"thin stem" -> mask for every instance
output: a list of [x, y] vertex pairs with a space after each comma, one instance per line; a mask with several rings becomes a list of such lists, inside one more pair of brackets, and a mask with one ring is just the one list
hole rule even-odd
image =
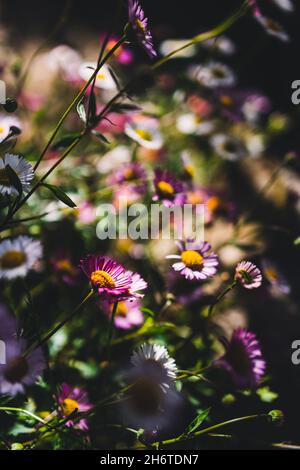
[[34, 167], [35, 172], [42, 160], [47, 151], [54, 140], [57, 134], [63, 123], [72, 110], [78, 103], [84, 95], [89, 86], [93, 81], [99, 72], [102, 67], [109, 59], [115, 52], [126, 40], [126, 35], [124, 34], [118, 42], [109, 50], [105, 56], [100, 62], [89, 79], [75, 97], [71, 103], [58, 122], [49, 140], [42, 151], [42, 152]]
[[30, 347], [25, 353], [24, 355], [25, 357], [33, 350], [43, 345], [44, 344], [53, 336], [64, 326], [71, 320], [75, 317], [75, 316], [81, 309], [84, 304], [94, 295], [94, 291], [90, 291], [89, 293], [75, 309], [75, 310], [62, 321], [44, 337], [38, 342]]
[[203, 373], [208, 371], [211, 367], [211, 365], [204, 367], [197, 371], [180, 370], [181, 375], [177, 376], [176, 380], [182, 380], [186, 378], [193, 377], [203, 378], [202, 375]]
[[227, 294], [229, 292], [237, 285], [237, 280], [234, 280], [216, 299], [210, 306], [208, 312], [207, 316], [210, 317], [213, 313], [214, 308], [216, 304], [220, 302]]
[[108, 337], [107, 350], [107, 354], [108, 360], [110, 359], [111, 347], [112, 340], [114, 328], [114, 323], [118, 305], [118, 302], [115, 302], [114, 304], [110, 322], [109, 333]]
[[240, 422], [249, 421], [264, 417], [269, 417], [265, 414], [254, 414], [256, 415], [251, 415], [232, 419], [224, 422], [213, 425], [209, 427], [196, 432], [185, 437], [180, 436], [176, 438], [171, 439], [160, 442], [156, 442], [151, 445], [151, 447], [174, 444], [183, 441], [194, 439], [208, 433], [210, 433], [215, 430], [223, 427], [229, 425], [234, 424]]
[[47, 422], [43, 419], [31, 412], [27, 410], [21, 408], [9, 407], [0, 407], [0, 411], [11, 412], [21, 413], [25, 414], [39, 422], [43, 424], [43, 425], [47, 425]]

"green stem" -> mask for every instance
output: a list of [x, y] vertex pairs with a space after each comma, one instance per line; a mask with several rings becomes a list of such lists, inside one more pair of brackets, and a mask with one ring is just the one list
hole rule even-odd
[[43, 425], [47, 425], [47, 422], [43, 419], [31, 412], [27, 410], [21, 408], [9, 407], [0, 407], [0, 411], [11, 412], [21, 413], [25, 414], [30, 417], [43, 424]]
[[210, 369], [211, 365], [204, 367], [197, 371], [180, 370], [181, 375], [177, 376], [176, 380], [182, 380], [186, 378], [193, 377], [195, 377], [202, 378], [202, 374], [208, 370]]
[[264, 417], [269, 417], [265, 414], [254, 414], [256, 415], [251, 415], [237, 418], [233, 419], [220, 423], [214, 425], [196, 432], [185, 437], [180, 436], [176, 438], [170, 439], [160, 442], [156, 442], [151, 445], [151, 447], [174, 444], [183, 441], [194, 439], [208, 433], [210, 433], [215, 430], [223, 427], [229, 425], [234, 424], [240, 422], [249, 421]]
[[191, 46], [205, 41], [213, 38], [220, 35], [228, 29], [234, 24], [248, 11], [249, 7], [248, 3], [246, 0], [237, 12], [232, 15], [219, 25], [211, 30], [198, 35], [193, 38], [187, 43], [179, 48], [173, 51], [166, 56], [156, 62], [151, 68], [155, 69], [159, 67], [171, 59], [173, 56]]
[[44, 337], [38, 342], [30, 347], [25, 353], [24, 356], [26, 357], [33, 350], [43, 345], [44, 344], [53, 336], [64, 326], [71, 320], [75, 317], [75, 316], [81, 309], [84, 304], [94, 295], [94, 291], [90, 291], [89, 293], [75, 309], [75, 310], [62, 321]]
[[209, 319], [212, 316], [214, 308], [218, 302], [219, 303], [227, 294], [227, 293], [231, 291], [237, 284], [237, 280], [234, 280], [216, 299], [210, 306], [208, 310], [208, 314], [207, 315]]

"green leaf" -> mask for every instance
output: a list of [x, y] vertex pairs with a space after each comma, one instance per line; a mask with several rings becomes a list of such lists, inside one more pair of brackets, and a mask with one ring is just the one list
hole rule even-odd
[[298, 237], [294, 240], [294, 245], [297, 245], [295, 246], [300, 245], [300, 236]]
[[81, 136], [81, 133], [79, 132], [74, 132], [74, 133], [66, 135], [60, 140], [52, 146], [52, 150], [61, 150], [70, 146], [77, 138]]
[[43, 186], [51, 191], [57, 198], [58, 199], [69, 207], [74, 208], [76, 207], [76, 205], [59, 187], [52, 185], [44, 183], [41, 185]]
[[23, 190], [21, 182], [19, 178], [13, 169], [8, 165], [6, 165], [5, 170], [5, 172], [9, 179], [11, 184], [17, 191], [20, 197], [21, 194], [22, 195]]
[[97, 131], [93, 130], [92, 133], [93, 135], [101, 141], [106, 144], [110, 144], [110, 142], [104, 135]]
[[120, 83], [118, 79], [118, 78], [115, 73], [111, 67], [109, 67], [109, 72], [112, 78], [113, 79], [118, 90], [120, 91], [121, 88]]
[[206, 419], [208, 416], [210, 412], [210, 408], [200, 412], [196, 417], [189, 425], [186, 430], [186, 432], [182, 434], [182, 437], [186, 437], [195, 432]]
[[11, 151], [14, 147], [16, 144], [17, 140], [15, 137], [11, 137], [11, 138], [5, 141], [0, 143], [0, 154], [4, 154]]
[[141, 311], [143, 313], [144, 313], [152, 318], [155, 318], [156, 315], [155, 314], [151, 309], [146, 308], [142, 308]]
[[256, 392], [259, 397], [263, 402], [270, 403], [274, 401], [278, 398], [279, 395], [275, 392], [273, 392], [268, 386], [264, 386], [266, 387], [259, 388]]
[[117, 103], [111, 107], [111, 112], [126, 113], [124, 112], [137, 111], [142, 109], [137, 105], [128, 103]]

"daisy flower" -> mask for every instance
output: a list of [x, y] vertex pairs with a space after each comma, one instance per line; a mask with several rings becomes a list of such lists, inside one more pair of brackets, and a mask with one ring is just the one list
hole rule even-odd
[[[144, 316], [141, 310], [141, 304], [138, 299], [133, 301], [122, 301], [118, 303], [116, 312], [114, 322], [115, 327], [119, 329], [126, 330], [133, 328], [142, 324], [144, 320]], [[103, 302], [103, 308], [105, 312], [110, 317], [112, 313], [112, 305], [108, 302]]]
[[210, 134], [214, 130], [215, 126], [213, 121], [204, 120], [199, 116], [192, 113], [187, 113], [182, 115], [177, 118], [176, 126], [179, 131], [184, 134], [205, 135]]
[[170, 357], [168, 351], [164, 346], [156, 344], [147, 344], [145, 343], [138, 348], [133, 354], [131, 358], [131, 362], [133, 366], [133, 374], [137, 377], [141, 377], [145, 376], [159, 384], [162, 390], [166, 391], [175, 380], [177, 372], [177, 367], [174, 359]]
[[157, 53], [154, 48], [152, 35], [148, 27], [148, 21], [142, 8], [138, 0], [128, 0], [128, 12], [129, 22], [135, 34], [138, 41], [147, 53], [151, 59], [157, 57]]
[[183, 205], [186, 201], [186, 196], [184, 192], [183, 184], [174, 177], [171, 173], [166, 170], [161, 170], [157, 169], [159, 170], [155, 170], [154, 184], [155, 194], [152, 198], [152, 200], [161, 202], [167, 207], [171, 207], [175, 205]]
[[158, 127], [157, 121], [155, 119], [142, 117], [137, 117], [124, 125], [125, 134], [132, 139], [141, 145], [141, 146], [151, 150], [159, 150], [163, 145], [163, 139]]
[[147, 283], [141, 278], [139, 274], [128, 271], [119, 263], [107, 257], [103, 257], [98, 255], [89, 255], [80, 261], [80, 267], [81, 269], [89, 279], [92, 287], [104, 299], [113, 302], [117, 302], [121, 300], [129, 300], [138, 298], [144, 296], [139, 291], [144, 289], [147, 287]]
[[19, 131], [21, 128], [21, 124], [19, 119], [15, 117], [11, 116], [8, 116], [4, 114], [0, 114], [0, 142], [7, 138], [7, 137], [10, 133], [12, 128], [17, 128]]
[[280, 8], [285, 11], [290, 12], [294, 11], [294, 6], [291, 0], [272, 0], [274, 4]]
[[217, 271], [218, 265], [219, 263], [217, 255], [213, 252], [208, 253], [211, 248], [210, 244], [206, 242], [197, 243], [193, 240], [187, 240], [186, 242], [182, 241], [177, 242], [181, 255], [169, 255], [165, 258], [180, 260], [171, 266], [188, 280], [204, 280], [214, 276]]
[[260, 287], [262, 283], [262, 275], [260, 270], [252, 263], [248, 261], [242, 261], [236, 266], [235, 279], [239, 282], [247, 289], [252, 289]]
[[50, 69], [55, 72], [61, 72], [65, 80], [75, 84], [78, 80], [78, 69], [82, 63], [82, 59], [80, 55], [77, 51], [65, 44], [61, 44], [52, 49], [47, 56], [47, 64]]
[[147, 186], [146, 181], [146, 171], [140, 163], [136, 162], [132, 162], [124, 165], [108, 178], [108, 182], [113, 185], [126, 185], [130, 191], [144, 194]]
[[214, 362], [215, 366], [223, 368], [231, 375], [234, 385], [240, 389], [244, 389], [253, 388], [257, 386], [264, 375], [266, 367], [266, 363], [263, 357], [259, 342], [258, 341], [255, 334], [241, 328], [235, 330], [230, 341], [224, 338], [222, 339], [226, 352], [222, 357]]
[[42, 247], [40, 242], [30, 237], [21, 235], [14, 239], [6, 239], [0, 242], [0, 279], [14, 279], [18, 277], [25, 277], [29, 271], [42, 256]]
[[267, 280], [271, 285], [271, 286], [275, 288], [282, 293], [287, 295], [289, 294], [291, 290], [290, 286], [288, 282], [281, 272], [278, 269], [278, 268], [275, 263], [269, 260], [264, 260], [262, 264], [263, 270], [263, 274]]
[[[115, 91], [117, 90], [117, 86], [111, 74], [108, 66], [104, 64], [98, 72], [96, 76], [95, 87], [102, 89], [108, 90]], [[80, 65], [79, 70], [79, 75], [82, 80], [87, 81], [90, 79], [97, 67], [97, 62], [85, 62]]]
[[46, 366], [44, 356], [41, 348], [37, 348], [26, 357], [23, 356], [27, 346], [25, 340], [20, 340], [15, 339], [13, 340], [6, 341], [6, 365], [0, 365], [0, 394], [6, 394], [14, 396], [20, 393], [24, 393], [25, 387], [35, 384], [37, 380], [42, 373]]
[[10, 194], [18, 195], [18, 191], [11, 183], [10, 176], [7, 170], [7, 165], [14, 172], [20, 181], [23, 190], [26, 194], [29, 190], [30, 184], [34, 176], [34, 172], [31, 164], [27, 162], [24, 158], [16, 155], [9, 154], [5, 154], [4, 157], [0, 158], [0, 194], [5, 194], [12, 195]]
[[[89, 411], [92, 407], [92, 405], [89, 401], [87, 393], [83, 390], [78, 387], [73, 387], [66, 383], [63, 383], [60, 389], [58, 400], [62, 416], [65, 418], [76, 412], [80, 413]], [[66, 426], [70, 427], [74, 427], [83, 431], [88, 431], [88, 424], [87, 420], [83, 418], [76, 422], [76, 423], [71, 419], [66, 422]]]
[[289, 36], [278, 22], [268, 17], [266, 17], [262, 15], [257, 15], [256, 19], [259, 23], [265, 30], [267, 33], [279, 39], [284, 42], [288, 42], [290, 40]]
[[189, 70], [189, 74], [191, 78], [198, 81], [202, 85], [206, 87], [213, 88], [219, 87], [221, 86], [226, 87], [233, 86], [236, 80], [234, 75], [231, 69], [226, 65], [222, 63], [218, 62], [211, 62], [207, 65], [197, 65], [191, 66]]
[[236, 161], [242, 159], [246, 157], [246, 153], [245, 148], [242, 142], [225, 134], [216, 134], [211, 137], [210, 142], [215, 152], [219, 155], [226, 160], [232, 161]]
[[[182, 39], [165, 39], [160, 45], [160, 52], [163, 56], [167, 56], [175, 50], [179, 49], [183, 46], [187, 44], [188, 40]], [[176, 59], [181, 58], [189, 58], [195, 56], [197, 52], [197, 48], [194, 44], [193, 45], [178, 52], [175, 57]]]

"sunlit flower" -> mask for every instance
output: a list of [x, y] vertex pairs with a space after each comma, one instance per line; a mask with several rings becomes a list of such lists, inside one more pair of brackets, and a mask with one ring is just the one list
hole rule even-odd
[[13, 116], [6, 115], [4, 114], [0, 114], [0, 142], [1, 142], [8, 137], [7, 136], [11, 133], [11, 129], [14, 128], [21, 129], [21, 124], [19, 119]]
[[202, 85], [211, 88], [221, 87], [219, 86], [226, 87], [233, 86], [235, 83], [235, 77], [231, 69], [226, 65], [222, 63], [216, 62], [211, 62], [207, 65], [199, 65], [191, 66], [189, 70], [189, 74], [191, 78], [198, 81]]
[[184, 241], [177, 242], [180, 251], [180, 255], [169, 255], [165, 258], [180, 260], [172, 265], [173, 269], [177, 271], [187, 279], [191, 280], [195, 279], [200, 280], [205, 280], [215, 275], [219, 263], [217, 255], [213, 252], [209, 252], [211, 248], [210, 244], [206, 242], [197, 243], [193, 240]]
[[285, 11], [290, 12], [294, 11], [294, 6], [291, 0], [272, 0], [278, 7]]
[[[130, 49], [122, 44], [114, 53], [113, 56], [114, 60], [119, 63], [124, 65], [128, 65], [132, 63], [133, 59], [133, 54]], [[110, 51], [117, 43], [119, 39], [115, 37], [111, 37], [107, 43], [106, 52]], [[103, 41], [105, 37], [103, 34], [102, 41]]]
[[[142, 324], [144, 320], [144, 316], [141, 310], [141, 304], [139, 300], [133, 301], [122, 301], [118, 303], [114, 321], [115, 327], [119, 329], [127, 330]], [[102, 304], [104, 309], [108, 316], [111, 316], [113, 307], [110, 303], [106, 302]]]
[[132, 192], [143, 193], [145, 192], [147, 186], [146, 179], [147, 175], [145, 170], [141, 164], [137, 162], [132, 162], [124, 165], [108, 178], [108, 182], [113, 185], [126, 185]]
[[177, 372], [177, 367], [174, 359], [170, 357], [166, 348], [162, 345], [145, 343], [134, 352], [131, 358], [131, 362], [134, 368], [133, 371], [133, 375], [137, 377], [145, 377], [153, 380], [159, 384], [164, 391], [168, 389], [173, 382], [175, 381]]
[[[103, 65], [96, 75], [95, 86], [101, 89], [115, 91], [117, 90], [117, 86], [113, 78], [109, 68], [107, 65]], [[82, 80], [87, 81], [91, 78], [97, 67], [97, 63], [93, 62], [85, 62], [80, 65], [79, 70], [79, 74]]]
[[152, 199], [156, 201], [162, 202], [166, 207], [171, 207], [175, 205], [183, 205], [186, 201], [186, 196], [182, 183], [174, 177], [171, 173], [166, 170], [155, 170], [154, 184], [155, 194]]
[[82, 59], [79, 53], [68, 45], [63, 44], [57, 46], [50, 51], [47, 56], [47, 64], [51, 70], [62, 73], [64, 79], [70, 82], [78, 82], [78, 70], [82, 62]]
[[258, 385], [264, 374], [266, 367], [266, 363], [263, 357], [260, 346], [255, 334], [240, 328], [235, 330], [230, 341], [224, 338], [222, 340], [226, 351], [223, 357], [214, 362], [215, 366], [221, 367], [228, 371], [232, 378], [234, 384], [237, 388], [242, 389], [254, 388]]
[[[160, 46], [160, 51], [163, 56], [165, 56], [187, 44], [188, 40], [182, 39], [167, 39], [162, 42]], [[196, 46], [193, 43], [191, 46], [180, 51], [174, 56], [175, 59], [182, 58], [188, 58], [192, 57], [196, 54], [197, 50]]]
[[246, 156], [245, 146], [238, 140], [225, 134], [216, 134], [211, 137], [210, 142], [212, 146], [216, 153], [226, 160], [232, 161], [236, 161], [245, 158]]
[[139, 274], [128, 271], [119, 263], [107, 257], [103, 257], [98, 255], [89, 255], [80, 261], [80, 267], [89, 279], [92, 287], [102, 298], [112, 302], [116, 302], [122, 300], [131, 300], [144, 296], [138, 291], [146, 289], [147, 285]]
[[25, 277], [29, 271], [42, 256], [42, 247], [40, 242], [29, 237], [22, 235], [14, 239], [6, 239], [0, 242], [0, 278], [9, 279], [13, 279], [19, 277]]
[[23, 158], [19, 156], [10, 154], [5, 154], [5, 156], [0, 159], [0, 194], [12, 194], [19, 195], [18, 191], [11, 183], [11, 179], [9, 174], [7, 170], [7, 165], [14, 172], [20, 181], [22, 188], [25, 193], [29, 191], [30, 183], [34, 176], [32, 165]]
[[289, 284], [287, 280], [284, 276], [279, 270], [275, 263], [273, 261], [264, 259], [262, 263], [263, 273], [264, 276], [271, 285], [273, 287], [278, 291], [282, 293], [287, 295], [290, 293], [291, 289]]
[[176, 126], [178, 130], [184, 134], [205, 135], [210, 134], [214, 130], [215, 126], [214, 122], [202, 119], [201, 117], [196, 115], [192, 113], [189, 113], [181, 115], [177, 118]]
[[[89, 411], [93, 407], [89, 400], [87, 393], [83, 390], [78, 387], [73, 387], [66, 383], [63, 383], [60, 389], [58, 400], [63, 418], [67, 418], [74, 413], [75, 414], [76, 412], [81, 413]], [[88, 431], [88, 421], [84, 418], [81, 419], [75, 422], [73, 419], [74, 417], [66, 422], [66, 426], [75, 428], [84, 431]]]
[[25, 386], [29, 386], [34, 384], [42, 373], [46, 366], [46, 364], [41, 347], [36, 349], [24, 357], [24, 353], [27, 346], [25, 341], [16, 339], [5, 342], [6, 346], [6, 365], [0, 365], [0, 394], [16, 395], [19, 393], [24, 393]]
[[252, 289], [260, 287], [262, 283], [262, 276], [261, 272], [254, 264], [249, 261], [241, 261], [236, 267], [235, 279], [241, 283], [246, 289]]
[[148, 21], [142, 8], [138, 0], [128, 0], [128, 12], [129, 20], [130, 24], [136, 35], [138, 41], [148, 54], [150, 58], [156, 58], [157, 54], [154, 48], [152, 35], [149, 29], [148, 25]]
[[268, 17], [266, 17], [262, 15], [258, 15], [257, 17], [256, 15], [256, 20], [260, 23], [267, 33], [279, 39], [284, 42], [288, 42], [290, 40], [289, 36], [280, 24], [276, 21]]
[[132, 139], [137, 142], [143, 147], [149, 149], [156, 150], [160, 149], [163, 145], [163, 139], [158, 127], [157, 121], [153, 119], [149, 118], [142, 117], [138, 117], [125, 124], [125, 133]]

